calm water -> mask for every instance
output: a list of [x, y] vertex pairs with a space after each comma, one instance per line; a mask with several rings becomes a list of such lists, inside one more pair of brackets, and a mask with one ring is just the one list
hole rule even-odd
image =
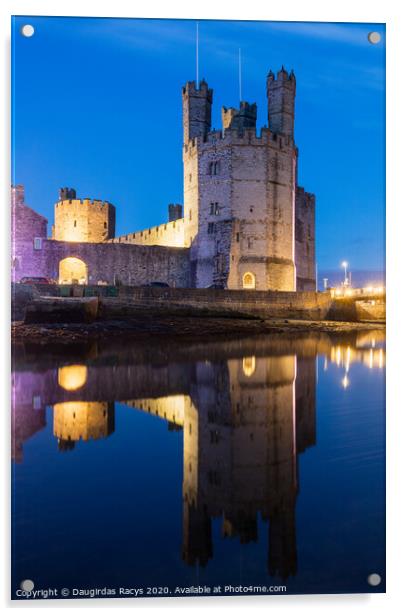
[[[334, 337], [323, 334], [289, 338], [283, 335], [203, 344], [160, 343], [150, 346], [133, 343], [118, 347], [97, 345], [69, 353], [20, 347], [16, 349], [13, 376], [13, 594], [25, 578], [35, 581], [35, 588], [133, 588], [190, 586], [286, 585], [287, 593], [385, 592], [385, 504], [384, 499], [385, 353], [383, 332], [362, 332]], [[383, 576], [380, 586], [369, 587], [367, 577], [374, 572]]]

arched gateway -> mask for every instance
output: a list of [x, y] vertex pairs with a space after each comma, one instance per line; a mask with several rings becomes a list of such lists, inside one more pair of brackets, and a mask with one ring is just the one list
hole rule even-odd
[[87, 266], [84, 261], [75, 257], [68, 257], [60, 261], [59, 266], [59, 284], [88, 284], [88, 270]]

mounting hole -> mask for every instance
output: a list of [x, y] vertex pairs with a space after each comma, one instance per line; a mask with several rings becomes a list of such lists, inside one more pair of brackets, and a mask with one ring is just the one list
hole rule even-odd
[[373, 586], [377, 586], [382, 582], [381, 577], [379, 574], [373, 573], [374, 574], [370, 574], [367, 579], [369, 585]]
[[29, 579], [24, 579], [20, 584], [20, 588], [25, 591], [30, 592], [34, 589], [34, 583], [33, 581]]
[[33, 36], [35, 31], [34, 27], [33, 26], [29, 24], [25, 24], [21, 29], [21, 32], [23, 36], [28, 38]]
[[381, 40], [381, 36], [379, 32], [370, 32], [368, 35], [368, 39], [371, 44], [378, 44]]

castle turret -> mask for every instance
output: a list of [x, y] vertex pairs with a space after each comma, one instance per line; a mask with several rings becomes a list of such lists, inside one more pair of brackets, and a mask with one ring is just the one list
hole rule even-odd
[[115, 237], [115, 208], [110, 202], [94, 199], [77, 199], [75, 189], [71, 188], [61, 188], [59, 191], [59, 200], [55, 205], [55, 222], [52, 231], [52, 239], [60, 241], [77, 242], [104, 242]]
[[183, 216], [183, 206], [180, 204], [169, 204], [168, 206], [169, 222], [172, 222], [181, 219]]
[[290, 136], [293, 140], [294, 134], [294, 108], [296, 89], [296, 79], [293, 70], [289, 73], [282, 67], [275, 78], [274, 72], [270, 71], [267, 77], [268, 115], [268, 121], [269, 129], [274, 133], [278, 133]]
[[191, 139], [198, 137], [204, 137], [209, 131], [211, 127], [211, 114], [213, 95], [213, 90], [209, 88], [205, 80], [201, 80], [198, 89], [194, 81], [188, 82], [182, 89], [183, 113], [183, 129], [184, 143], [186, 143]]
[[223, 129], [234, 129], [240, 131], [249, 128], [256, 128], [257, 110], [256, 102], [251, 104], [242, 100], [240, 104], [240, 109], [222, 107], [222, 123]]
[[66, 188], [61, 188], [59, 191], [59, 199], [60, 201], [77, 199], [76, 198], [76, 190], [73, 188], [64, 187]]

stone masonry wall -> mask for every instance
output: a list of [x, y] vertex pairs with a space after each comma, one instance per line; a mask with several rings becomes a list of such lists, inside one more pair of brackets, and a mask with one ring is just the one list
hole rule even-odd
[[128, 244], [96, 243], [62, 242], [51, 240], [42, 240], [42, 249], [33, 251], [28, 274], [25, 270], [23, 275], [43, 276], [58, 280], [60, 263], [64, 258], [73, 257], [80, 259], [86, 264], [88, 272], [88, 284], [96, 284], [100, 282], [111, 284], [141, 285], [156, 281], [165, 282], [173, 287], [184, 287], [190, 285], [189, 271], [190, 273], [188, 249], [168, 248], [160, 246], [140, 246]]
[[126, 243], [147, 246], [156, 245], [161, 246], [178, 247], [178, 248], [187, 246], [185, 239], [185, 226], [184, 219], [182, 218], [173, 221], [164, 223], [154, 227], [120, 236], [108, 241], [112, 243]]
[[121, 287], [118, 298], [128, 297], [143, 302], [149, 301], [153, 306], [159, 302], [168, 308], [169, 303], [195, 306], [199, 308], [211, 306], [215, 308], [221, 307], [230, 310], [250, 313], [263, 318], [289, 318], [312, 319], [325, 319], [332, 305], [331, 293], [263, 291], [242, 290], [201, 289], [145, 288]]
[[302, 291], [316, 290], [315, 248], [315, 195], [305, 192], [303, 188], [298, 187], [296, 195], [295, 234], [295, 255], [297, 278], [297, 290]]
[[47, 234], [47, 219], [24, 204], [24, 187], [19, 185], [12, 188], [11, 201], [12, 262], [11, 275], [12, 281], [18, 280], [24, 276], [35, 275], [34, 261], [38, 251], [37, 248], [40, 247]]

